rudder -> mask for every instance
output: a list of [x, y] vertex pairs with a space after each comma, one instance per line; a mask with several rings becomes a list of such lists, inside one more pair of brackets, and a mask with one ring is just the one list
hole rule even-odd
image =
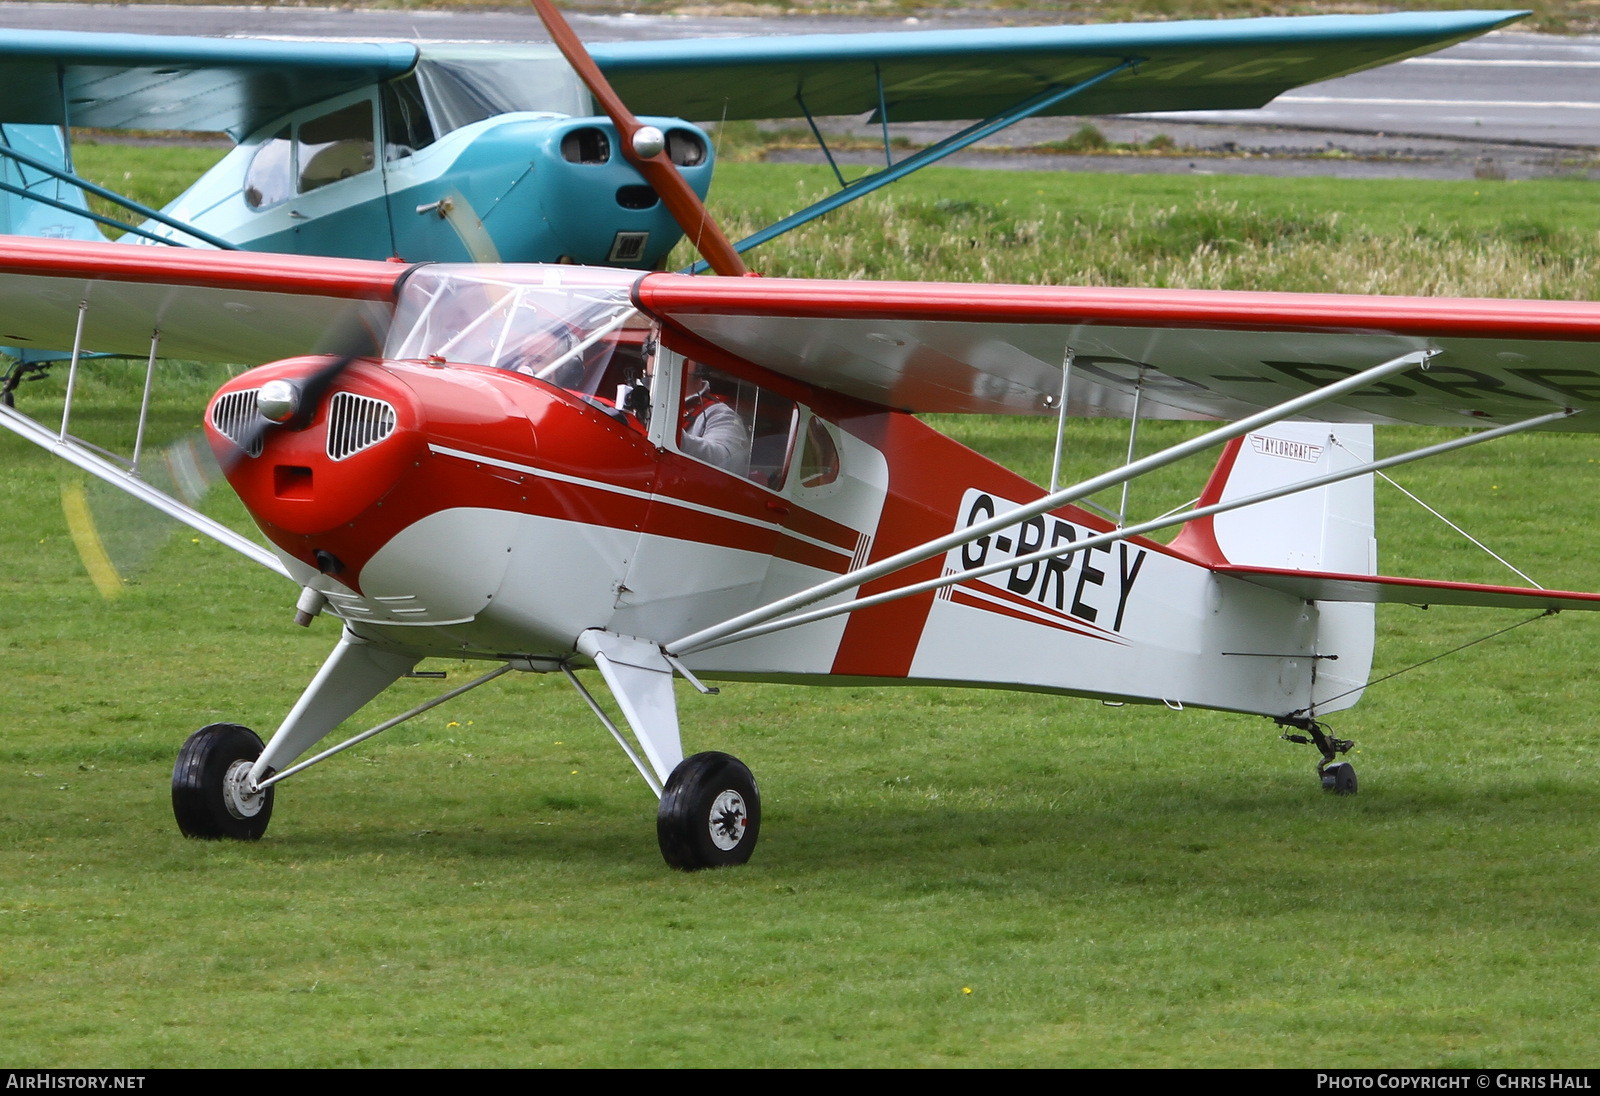
[[[1372, 478], [1370, 474], [1189, 522], [1170, 547], [1206, 566], [1235, 565], [1372, 576], [1377, 567]], [[1373, 433], [1371, 425], [1285, 422], [1237, 438], [1226, 447], [1198, 502], [1202, 507], [1321, 477], [1373, 460]], [[1345, 709], [1356, 702], [1369, 677], [1375, 636], [1375, 610], [1372, 604], [1318, 602], [1317, 646], [1318, 664], [1311, 698], [1319, 710]]]

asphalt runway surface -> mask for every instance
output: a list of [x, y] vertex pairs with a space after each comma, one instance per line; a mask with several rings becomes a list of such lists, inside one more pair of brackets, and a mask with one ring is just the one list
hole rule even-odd
[[[1517, 178], [1568, 176], [1600, 178], [1600, 40], [1499, 32], [1438, 53], [1288, 92], [1261, 110], [1185, 113], [1088, 119], [1113, 142], [1145, 141], [1160, 133], [1180, 146], [1176, 155], [1064, 155], [1036, 150], [1038, 145], [1068, 137], [1085, 119], [1037, 119], [1023, 122], [947, 162], [993, 168], [1210, 174], [1331, 175], [1344, 177]], [[219, 7], [0, 2], [0, 27], [177, 34], [528, 41], [547, 39], [532, 11], [469, 12], [355, 11], [300, 7]], [[906, 19], [793, 16], [765, 18], [574, 14], [573, 27], [588, 40], [916, 30], [991, 25], [981, 17]], [[918, 123], [891, 127], [891, 133], [920, 143], [935, 140], [956, 127]], [[826, 119], [824, 132], [869, 138], [879, 130], [860, 119]], [[770, 159], [822, 162], [815, 149], [772, 152]], [[880, 163], [882, 151], [839, 153], [843, 163]]]

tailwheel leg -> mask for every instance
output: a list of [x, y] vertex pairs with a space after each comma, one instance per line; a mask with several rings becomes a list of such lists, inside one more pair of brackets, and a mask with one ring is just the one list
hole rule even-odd
[[760, 796], [752, 773], [742, 762], [728, 754], [714, 751], [695, 754], [683, 760], [669, 775], [658, 810], [658, 840], [663, 857], [671, 867], [686, 871], [743, 864], [750, 860], [760, 829]]
[[1304, 730], [1306, 734], [1283, 733], [1280, 737], [1285, 740], [1302, 744], [1314, 744], [1322, 755], [1317, 765], [1317, 773], [1323, 789], [1337, 795], [1346, 796], [1356, 794], [1358, 789], [1356, 772], [1349, 762], [1336, 760], [1337, 755], [1348, 753], [1355, 741], [1338, 738], [1328, 733], [1326, 727], [1315, 720], [1307, 717], [1286, 717], [1276, 720], [1280, 725]]

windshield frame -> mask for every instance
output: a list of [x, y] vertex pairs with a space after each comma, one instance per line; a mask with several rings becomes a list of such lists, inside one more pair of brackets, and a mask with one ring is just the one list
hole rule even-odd
[[587, 398], [594, 397], [627, 325], [647, 319], [634, 304], [633, 291], [643, 272], [619, 269], [539, 264], [429, 264], [415, 268], [401, 284], [383, 353], [386, 360], [479, 366], [532, 377]]

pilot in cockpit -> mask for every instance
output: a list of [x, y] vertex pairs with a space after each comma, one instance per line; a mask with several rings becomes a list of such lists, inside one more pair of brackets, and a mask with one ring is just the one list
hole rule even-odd
[[685, 454], [741, 476], [745, 474], [748, 465], [751, 441], [749, 431], [740, 413], [720, 395], [712, 390], [707, 368], [701, 363], [690, 361], [685, 364], [684, 386], [680, 409], [680, 426], [679, 447]]

